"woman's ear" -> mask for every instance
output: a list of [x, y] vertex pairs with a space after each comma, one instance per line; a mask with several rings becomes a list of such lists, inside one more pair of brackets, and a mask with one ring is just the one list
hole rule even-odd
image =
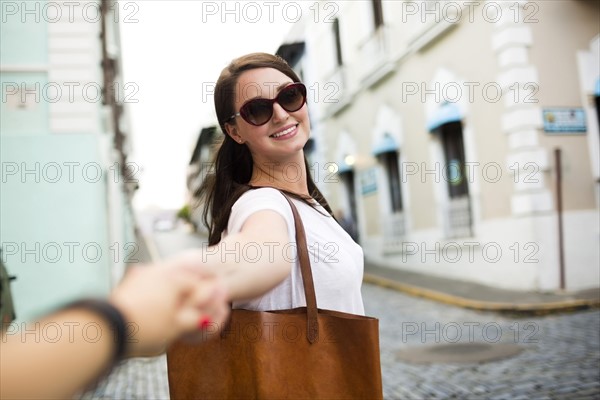
[[239, 135], [237, 126], [232, 124], [226, 123], [225, 126], [227, 133], [234, 141], [240, 144], [244, 144], [244, 139]]

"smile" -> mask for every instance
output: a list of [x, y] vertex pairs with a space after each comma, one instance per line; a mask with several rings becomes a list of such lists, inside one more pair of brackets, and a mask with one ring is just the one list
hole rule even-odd
[[270, 135], [271, 138], [279, 138], [290, 134], [294, 132], [296, 129], [298, 125], [296, 124], [280, 132]]

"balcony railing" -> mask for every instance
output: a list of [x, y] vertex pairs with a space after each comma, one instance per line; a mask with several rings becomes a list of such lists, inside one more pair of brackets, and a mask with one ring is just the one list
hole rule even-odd
[[365, 41], [359, 47], [360, 56], [362, 66], [361, 75], [362, 79], [369, 81], [375, 79], [375, 82], [383, 77], [393, 69], [392, 60], [392, 52], [390, 28], [385, 26], [381, 26]]
[[472, 236], [472, 217], [470, 203], [470, 199], [468, 195], [457, 198], [450, 199], [445, 211], [445, 232], [447, 238], [451, 238], [468, 237]]

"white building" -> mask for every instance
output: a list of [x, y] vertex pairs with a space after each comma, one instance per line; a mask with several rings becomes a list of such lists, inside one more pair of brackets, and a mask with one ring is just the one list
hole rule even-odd
[[[320, 19], [305, 18], [305, 26], [285, 43], [304, 43], [304, 57], [298, 62], [309, 90], [311, 119], [319, 168], [329, 170], [329, 162], [337, 163], [337, 184], [324, 173], [316, 178], [334, 208], [355, 217], [367, 259], [382, 265], [517, 290], [574, 290], [600, 286], [599, 165], [598, 97], [600, 12], [597, 3], [578, 1], [524, 2], [373, 1], [320, 2]], [[556, 149], [560, 149], [562, 164], [562, 226], [559, 230]], [[565, 277], [561, 283], [561, 258]]]

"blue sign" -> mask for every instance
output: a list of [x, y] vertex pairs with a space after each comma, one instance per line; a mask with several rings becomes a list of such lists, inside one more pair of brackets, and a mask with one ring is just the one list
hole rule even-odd
[[587, 130], [585, 114], [583, 108], [548, 108], [543, 110], [543, 117], [544, 131], [549, 133], [560, 134], [578, 134], [585, 133]]
[[361, 191], [362, 195], [367, 195], [375, 193], [377, 190], [377, 174], [375, 168], [370, 168], [370, 169], [363, 171], [360, 176]]

